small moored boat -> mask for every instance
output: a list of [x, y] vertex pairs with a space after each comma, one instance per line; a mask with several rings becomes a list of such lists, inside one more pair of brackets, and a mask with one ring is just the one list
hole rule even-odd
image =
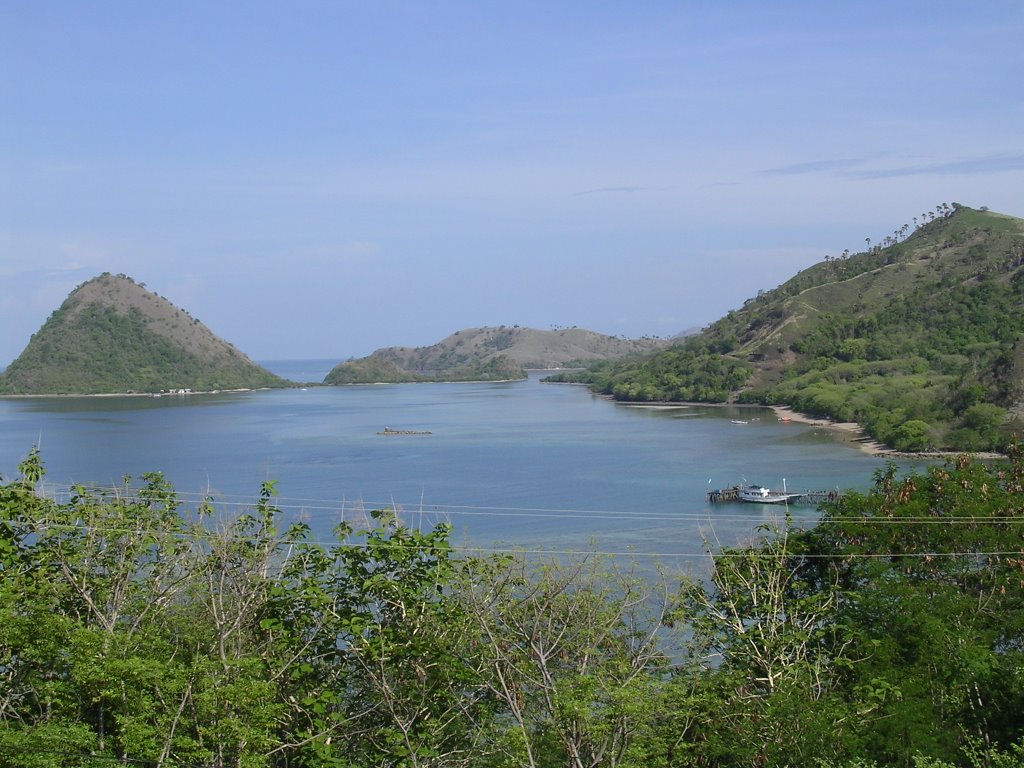
[[745, 485], [737, 488], [737, 498], [741, 501], [751, 503], [761, 503], [765, 504], [784, 503], [797, 499], [802, 495], [798, 493], [793, 493], [773, 491], [766, 487], [758, 485]]

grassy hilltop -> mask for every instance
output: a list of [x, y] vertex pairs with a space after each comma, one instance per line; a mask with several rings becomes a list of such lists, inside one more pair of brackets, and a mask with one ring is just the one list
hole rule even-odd
[[904, 226], [861, 253], [828, 257], [772, 290], [762, 292], [694, 337], [641, 361], [598, 365], [577, 378], [620, 400], [681, 400], [786, 404], [811, 414], [860, 423], [876, 439], [903, 450], [954, 449], [976, 450], [999, 447], [1024, 414], [1024, 220], [955, 204], [941, 206]]
[[230, 344], [217, 337], [198, 320], [124, 275], [103, 274], [78, 286], [34, 335], [21, 355], [0, 375], [0, 394], [38, 395], [51, 394], [87, 394], [164, 391], [174, 389], [201, 391], [282, 386], [287, 382], [257, 365]]

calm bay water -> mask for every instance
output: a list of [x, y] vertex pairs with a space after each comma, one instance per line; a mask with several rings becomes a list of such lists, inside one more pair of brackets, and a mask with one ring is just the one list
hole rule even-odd
[[[436, 384], [329, 387], [178, 397], [33, 398], [0, 400], [0, 476], [9, 481], [31, 446], [40, 444], [49, 486], [59, 488], [73, 483], [111, 485], [148, 471], [162, 471], [186, 500], [211, 495], [220, 502], [251, 503], [264, 480], [277, 480], [280, 506], [310, 522], [318, 537], [327, 538], [337, 520], [359, 518], [360, 510], [394, 505], [409, 521], [446, 519], [455, 526], [457, 541], [483, 546], [506, 545], [530, 549], [661, 553], [668, 559], [700, 552], [702, 534], [728, 544], [737, 541], [780, 511], [758, 505], [707, 505], [705, 491], [745, 480], [792, 490], [847, 488], [866, 489], [884, 461], [866, 455], [819, 428], [777, 421], [769, 409], [694, 407], [665, 409], [616, 405], [575, 386], [543, 384], [536, 373], [524, 382], [481, 384]], [[298, 380], [321, 380], [332, 361], [290, 361], [264, 364], [281, 375]], [[384, 428], [430, 431], [430, 435], [378, 436]], [[813, 510], [803, 507], [796, 514], [813, 517]]]

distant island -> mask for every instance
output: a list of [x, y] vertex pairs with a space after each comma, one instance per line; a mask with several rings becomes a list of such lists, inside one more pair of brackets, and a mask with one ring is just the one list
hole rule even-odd
[[669, 341], [652, 338], [630, 340], [606, 335], [575, 327], [545, 331], [514, 325], [460, 330], [434, 345], [423, 347], [391, 347], [377, 350], [369, 356], [340, 363], [325, 376], [324, 384], [389, 383], [431, 381], [491, 381], [524, 379], [530, 369], [548, 369], [585, 366], [596, 361], [618, 360], [639, 354], [648, 353], [668, 347]]
[[140, 393], [149, 394], [283, 387], [290, 383], [259, 366], [192, 316], [125, 275], [105, 273], [78, 286], [31, 339], [23, 352], [0, 375], [0, 395], [110, 394]]

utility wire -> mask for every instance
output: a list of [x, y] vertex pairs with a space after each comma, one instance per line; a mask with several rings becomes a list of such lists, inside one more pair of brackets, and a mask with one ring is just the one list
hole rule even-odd
[[[599, 520], [734, 521], [751, 521], [751, 513], [710, 512], [705, 509], [699, 512], [642, 512], [573, 508], [548, 508], [452, 504], [419, 502], [408, 508], [394, 501], [346, 500], [335, 501], [297, 497], [271, 496], [266, 502], [280, 511], [298, 511], [310, 516], [315, 513], [338, 515], [349, 513], [360, 514], [368, 510], [387, 509], [401, 514], [438, 515], [460, 515], [490, 517], [543, 517]], [[934, 524], [1024, 522], [1024, 512], [1020, 515], [924, 515], [891, 517], [871, 516], [842, 517], [840, 521], [890, 525], [927, 523]], [[258, 501], [252, 496], [209, 497], [199, 493], [173, 492], [173, 498], [184, 504], [206, 505], [214, 509], [253, 508]], [[139, 501], [139, 489], [114, 486], [54, 486], [45, 490], [55, 499], [71, 497], [78, 489], [104, 496], [123, 497], [125, 501]], [[820, 520], [820, 514], [815, 510], [795, 510], [789, 507], [788, 516], [795, 520], [813, 522]], [[776, 516], [782, 505], [775, 505], [770, 508]]]
[[[706, 548], [699, 552], [667, 552], [624, 550], [533, 548], [513, 546], [485, 546], [447, 543], [443, 549], [458, 553], [531, 555], [634, 557], [638, 558], [669, 559], [742, 558], [759, 554], [744, 546], [726, 546], [725, 550], [716, 552]], [[912, 558], [936, 559], [943, 558], [1024, 557], [1024, 549], [1018, 550], [1006, 550], [947, 552], [942, 551], [808, 554], [794, 553], [793, 557], [817, 560]], [[151, 529], [93, 526], [74, 523], [63, 524], [45, 521], [33, 527], [33, 532], [57, 531], [105, 534], [116, 536], [131, 534], [152, 534]], [[162, 531], [166, 536], [178, 540], [200, 542], [255, 543], [259, 537], [190, 530], [186, 531]], [[337, 545], [359, 548], [369, 548], [372, 543], [364, 541], [346, 541], [303, 538], [297, 539], [269, 536], [265, 540], [273, 549], [306, 545], [327, 549]], [[378, 548], [405, 549], [407, 545], [379, 540], [371, 545]]]

